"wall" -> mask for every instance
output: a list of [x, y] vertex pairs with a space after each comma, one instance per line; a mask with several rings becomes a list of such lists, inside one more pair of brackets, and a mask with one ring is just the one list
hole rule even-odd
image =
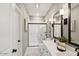
[[[7, 55], [10, 55], [11, 51], [11, 36], [10, 29], [11, 31], [10, 22], [10, 13], [11, 7], [10, 9], [11, 5], [11, 4], [6, 3], [2, 3], [1, 5], [0, 3], [0, 54]], [[7, 54], [5, 54], [5, 53], [6, 53]]]
[[[28, 43], [27, 39], [28, 41], [27, 37], [27, 33], [28, 29], [27, 28], [27, 24], [29, 20], [28, 12], [27, 11], [24, 5], [24, 4], [19, 3], [19, 4], [16, 5], [21, 9], [21, 11], [23, 14], [23, 28], [22, 26], [23, 30], [22, 43], [22, 54], [23, 56], [26, 50], [28, 45]], [[24, 31], [24, 18], [26, 21], [26, 31]]]
[[[68, 4], [67, 3], [63, 4], [63, 7], [62, 8], [64, 9], [63, 22], [63, 36], [67, 39], [68, 39], [68, 19], [69, 21], [68, 16]], [[64, 23], [64, 19], [67, 18], [67, 24], [65, 26]]]
[[[17, 49], [18, 48], [17, 44], [17, 40], [19, 40], [19, 38], [23, 39], [22, 40], [22, 48], [21, 46], [22, 52], [22, 56], [26, 50], [27, 46], [27, 32], [24, 32], [24, 19], [26, 19], [26, 31], [27, 29], [27, 23], [29, 19], [29, 17], [26, 11], [27, 10], [23, 8], [26, 8], [22, 5], [18, 6], [17, 4], [17, 7], [16, 6], [16, 4], [12, 3], [13, 4], [8, 3], [10, 4], [6, 3], [2, 3], [1, 5], [0, 3], [0, 55], [19, 55], [17, 53], [13, 54], [12, 53], [12, 49]], [[18, 9], [18, 13], [20, 10], [20, 17], [17, 13], [16, 15], [16, 8]], [[20, 18], [19, 19], [19, 20], [16, 19]], [[19, 29], [20, 31], [20, 32], [19, 34]], [[19, 28], [20, 25], [20, 29]], [[18, 36], [20, 35], [20, 37]]]
[[44, 23], [44, 17], [42, 16], [30, 16], [29, 24], [30, 23]]
[[[75, 6], [75, 7], [71, 9], [71, 21], [72, 23], [75, 19], [76, 21], [76, 31], [75, 32], [71, 32], [71, 39], [72, 37], [71, 42], [78, 44], [79, 44], [79, 5]], [[71, 25], [71, 27], [72, 27], [72, 26]]]
[[[15, 4], [11, 3], [13, 4], [7, 4], [9, 3], [5, 4], [7, 3], [4, 3], [0, 4], [0, 54], [6, 55], [17, 55], [17, 53], [13, 54], [12, 54], [12, 50], [15, 49], [19, 48], [18, 47], [17, 44], [17, 40], [19, 40], [19, 38], [22, 38], [18, 36], [23, 34], [22, 33], [20, 34], [19, 35], [19, 30], [22, 30], [18, 27], [21, 26], [19, 24], [20, 22], [18, 21], [21, 21], [16, 19], [21, 18], [17, 16], [19, 15], [16, 15], [16, 13], [15, 9], [16, 11]], [[22, 26], [22, 23], [21, 24]], [[22, 49], [22, 48], [21, 47], [21, 49]], [[21, 52], [21, 51], [20, 50], [20, 52]]]
[[[51, 38], [53, 38], [53, 30], [52, 26], [54, 18], [53, 20], [53, 18], [54, 14], [59, 11], [62, 7], [63, 4], [57, 3], [55, 3], [51, 6], [53, 7], [49, 10], [47, 15], [45, 17], [46, 22], [47, 20], [47, 24], [49, 24], [49, 19], [51, 19]], [[49, 26], [49, 25], [47, 25], [47, 33], [49, 33], [49, 29], [50, 31]], [[57, 33], [58, 33], [58, 32], [57, 31]]]

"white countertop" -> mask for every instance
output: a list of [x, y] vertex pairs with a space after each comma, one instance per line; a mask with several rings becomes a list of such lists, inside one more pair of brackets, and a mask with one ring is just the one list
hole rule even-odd
[[69, 45], [68, 48], [67, 47], [65, 52], [58, 51], [57, 49], [56, 42], [55, 44], [53, 40], [43, 40], [44, 45], [45, 44], [52, 56], [76, 56], [78, 54], [76, 52], [71, 50], [71, 46], [69, 50]]

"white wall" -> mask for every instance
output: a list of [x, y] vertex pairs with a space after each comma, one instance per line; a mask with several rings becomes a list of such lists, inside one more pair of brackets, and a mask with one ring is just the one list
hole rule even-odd
[[[0, 3], [0, 54], [4, 54], [4, 52], [8, 54], [10, 51], [10, 46], [11, 48], [10, 43], [11, 42], [10, 35], [10, 4], [6, 3], [2, 3], [1, 5]], [[7, 52], [5, 52], [6, 50]], [[7, 51], [7, 50], [8, 50], [9, 51]]]
[[67, 24], [65, 26], [64, 23], [64, 19], [63, 22], [63, 36], [67, 39], [68, 39], [68, 19], [69, 21], [68, 17], [68, 13], [69, 15], [68, 10], [68, 5], [69, 4], [65, 3], [62, 8], [64, 9], [64, 12], [63, 19], [67, 18]]
[[[23, 28], [22, 26], [23, 30], [22, 39], [22, 54], [23, 56], [25, 52], [28, 45], [27, 38], [27, 30], [28, 32], [27, 28], [27, 24], [29, 20], [28, 12], [27, 11], [24, 5], [25, 4], [18, 4], [17, 2], [17, 5], [20, 9], [23, 14], [23, 22], [22, 20], [23, 24]], [[24, 18], [26, 21], [26, 33], [24, 30]]]
[[43, 16], [39, 17], [41, 16], [31, 16], [29, 22], [30, 23], [44, 23], [44, 17]]
[[[7, 53], [9, 55], [13, 55], [11, 54], [12, 52], [13, 47], [15, 49], [17, 49], [17, 44], [14, 42], [18, 42], [15, 40], [17, 39], [16, 35], [17, 35], [15, 31], [16, 31], [16, 27], [17, 27], [16, 23], [15, 14], [15, 5], [13, 4], [9, 4], [3, 3], [5, 4], [0, 4], [0, 54], [3, 54]], [[5, 51], [8, 50], [10, 51]], [[5, 52], [6, 53], [4, 53], [4, 52]]]

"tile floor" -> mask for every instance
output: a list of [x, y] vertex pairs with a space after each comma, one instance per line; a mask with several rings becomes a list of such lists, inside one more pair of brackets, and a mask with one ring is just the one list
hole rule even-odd
[[40, 46], [36, 47], [27, 47], [27, 49], [24, 55], [25, 56], [51, 56], [50, 52], [49, 51], [44, 44], [40, 44]]
[[39, 47], [27, 47], [27, 49], [24, 56], [40, 56], [40, 52], [38, 51], [40, 51]]

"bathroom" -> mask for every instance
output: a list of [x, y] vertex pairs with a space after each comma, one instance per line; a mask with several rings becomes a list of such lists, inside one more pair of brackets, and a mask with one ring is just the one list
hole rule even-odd
[[[78, 18], [79, 20], [78, 14], [79, 6], [79, 2], [78, 4], [76, 3], [3, 3], [1, 4], [0, 2], [0, 20], [1, 18], [0, 23], [0, 56], [79, 56], [79, 39], [78, 41], [79, 35], [78, 37], [79, 32], [78, 29], [79, 31], [79, 26], [78, 26], [79, 21]], [[60, 40], [58, 39], [65, 39], [66, 42], [62, 43], [63, 42], [59, 42]]]

